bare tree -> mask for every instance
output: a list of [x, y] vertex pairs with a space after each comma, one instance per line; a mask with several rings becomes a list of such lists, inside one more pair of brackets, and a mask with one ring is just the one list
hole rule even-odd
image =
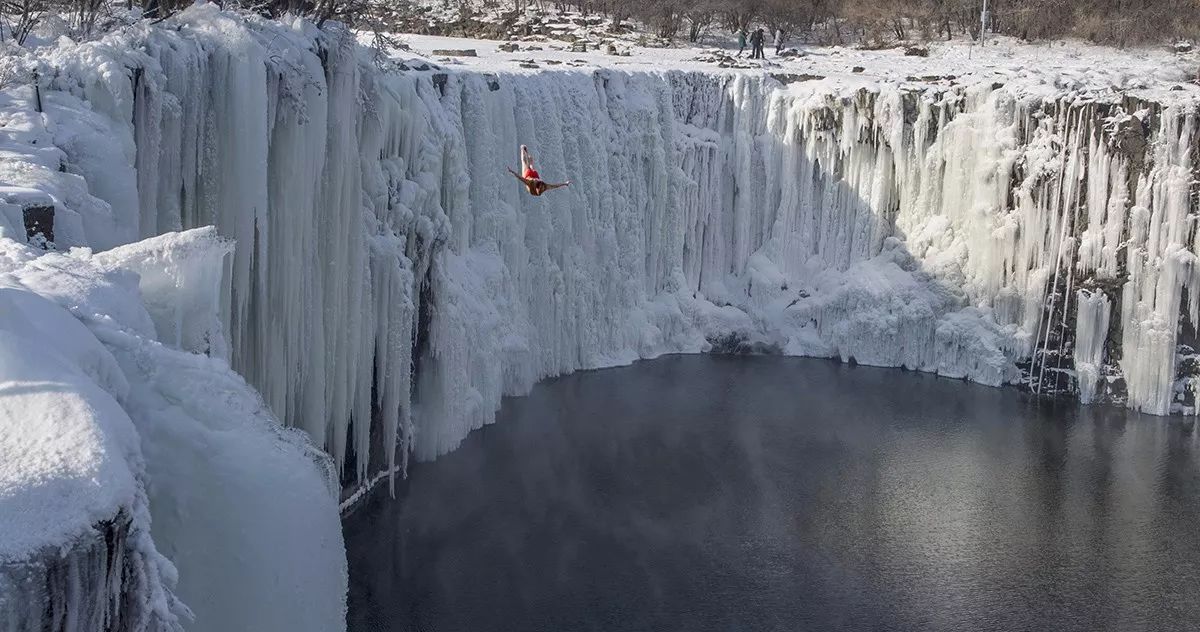
[[23, 45], [31, 32], [38, 24], [49, 8], [48, 3], [44, 0], [0, 0], [0, 37], [3, 37], [3, 31], [7, 32], [12, 39], [19, 45]]
[[[888, 45], [901, 40], [979, 36], [980, 0], [511, 0], [444, 0], [447, 7], [459, 8], [459, 31], [471, 32], [479, 2], [511, 6], [514, 16], [545, 2], [558, 8], [608, 16], [611, 30], [621, 30], [627, 20], [635, 19], [661, 37], [672, 41], [682, 34], [695, 43], [716, 27], [733, 32], [759, 25], [783, 32], [789, 38], [800, 37], [822, 42]], [[992, 31], [1031, 40], [1073, 37], [1122, 46], [1200, 37], [1200, 0], [989, 0]], [[220, 0], [273, 18], [289, 13], [310, 16], [318, 25], [334, 19], [358, 28], [374, 31], [401, 30], [406, 21], [420, 14], [421, 8], [408, 0]], [[75, 35], [85, 38], [102, 28], [111, 0], [0, 0], [0, 36], [22, 44], [49, 12], [67, 17]], [[189, 4], [192, 0], [140, 0], [145, 18], [163, 19]]]

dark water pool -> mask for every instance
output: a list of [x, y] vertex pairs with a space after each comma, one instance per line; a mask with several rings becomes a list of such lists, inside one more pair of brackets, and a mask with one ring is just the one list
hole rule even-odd
[[1010, 630], [1200, 630], [1200, 477], [1196, 435], [1190, 422], [1132, 415], [1122, 410], [1036, 401], [1016, 391], [989, 388], [918, 374], [780, 357], [677, 356], [617, 369], [577, 374], [539, 385], [530, 396], [506, 401], [497, 424], [471, 435], [456, 453], [413, 469], [394, 502], [377, 493], [345, 521], [350, 570], [349, 630], [473, 631]]

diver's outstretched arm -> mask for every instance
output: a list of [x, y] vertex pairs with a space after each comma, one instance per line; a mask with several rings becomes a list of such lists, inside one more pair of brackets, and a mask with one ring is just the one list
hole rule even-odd
[[509, 167], [506, 167], [509, 173], [511, 174], [520, 181], [524, 183], [528, 184], [527, 180]]
[[571, 184], [570, 181], [567, 181], [563, 183], [546, 183], [546, 191], [569, 186]]

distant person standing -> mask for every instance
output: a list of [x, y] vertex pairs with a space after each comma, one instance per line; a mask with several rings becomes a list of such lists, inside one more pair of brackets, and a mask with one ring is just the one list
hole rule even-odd
[[784, 38], [784, 34], [781, 28], [777, 28], [774, 33], [774, 37], [775, 55], [778, 56], [780, 55], [783, 49]]
[[747, 44], [747, 34], [745, 28], [741, 28], [738, 32], [738, 42], [739, 50], [736, 57], [740, 58], [743, 53], [745, 48]]
[[765, 37], [763, 29], [760, 27], [753, 32], [750, 38], [750, 42], [752, 49], [751, 59], [764, 59], [765, 57], [763, 50], [763, 46]]

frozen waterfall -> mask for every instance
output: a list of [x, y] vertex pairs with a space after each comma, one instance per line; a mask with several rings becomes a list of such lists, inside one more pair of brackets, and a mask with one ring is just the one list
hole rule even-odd
[[[742, 346], [916, 369], [993, 384], [1017, 383], [1037, 391], [1068, 390], [1163, 415], [1192, 400], [1176, 388], [1177, 332], [1197, 315], [1196, 231], [1191, 216], [1195, 109], [1073, 95], [1024, 94], [1018, 86], [839, 89], [819, 83], [784, 87], [765, 75], [601, 70], [503, 74], [379, 70], [347, 36], [233, 18], [202, 8], [184, 13], [178, 30], [149, 29], [128, 34], [146, 56], [125, 60], [124, 81], [111, 74], [69, 87], [125, 127], [134, 157], [125, 186], [91, 191], [111, 207], [111, 229], [78, 237], [85, 243], [120, 242], [166, 230], [211, 224], [239, 244], [229, 267], [225, 326], [230, 362], [259, 389], [277, 416], [323, 443], [352, 483], [401, 467], [408, 451], [426, 459], [452, 449], [467, 432], [489, 422], [503, 395], [523, 393], [542, 377], [663, 354]], [[505, 174], [522, 142], [532, 147], [549, 178], [573, 180], [573, 187], [537, 199], [524, 195]]]
[[[1196, 107], [1108, 95], [1047, 94], [1004, 85], [844, 88], [820, 81], [785, 86], [763, 73], [573, 69], [489, 74], [451, 69], [381, 67], [344, 32], [229, 15], [202, 4], [159, 26], [137, 25], [99, 41], [60, 48], [38, 62], [48, 110], [34, 113], [31, 97], [7, 98], [1, 111], [52, 141], [16, 166], [0, 163], [0, 178], [44, 191], [55, 200], [57, 247], [111, 248], [168, 232], [210, 225], [237, 245], [220, 265], [159, 269], [158, 262], [184, 256], [174, 247], [122, 261], [139, 274], [154, 339], [226, 362], [260, 392], [267, 411], [241, 391], [220, 405], [255, 429], [256, 441], [317, 462], [307, 486], [320, 488], [321, 457], [290, 435], [268, 436], [261, 427], [274, 419], [304, 431], [331, 455], [346, 494], [402, 471], [410, 454], [426, 460], [453, 449], [470, 431], [490, 422], [504, 395], [521, 394], [545, 377], [675, 352], [761, 350], [907, 368], [1041, 392], [1073, 392], [1084, 401], [1115, 401], [1152, 414], [1195, 413], [1193, 376], [1183, 369], [1200, 311], [1200, 233], [1195, 225]], [[108, 331], [102, 340], [135, 385], [125, 396], [136, 410], [155, 410], [189, 387], [139, 362], [148, 343]], [[544, 177], [574, 184], [541, 197], [530, 197], [506, 175], [522, 143], [532, 147]], [[132, 421], [161, 445], [190, 441], [187, 458], [202, 468], [199, 437], [131, 412]], [[197, 357], [161, 356], [155, 365], [219, 386], [232, 378]], [[170, 477], [171, 454], [147, 450], [150, 504], [156, 510], [154, 476]], [[182, 596], [203, 560], [159, 542], [180, 568]], [[215, 304], [184, 306], [171, 290], [197, 284]], [[196, 512], [233, 506], [191, 498]], [[253, 450], [228, 444], [226, 464]], [[206, 419], [206, 411], [184, 409], [182, 417]], [[225, 595], [199, 605], [215, 613]]]

